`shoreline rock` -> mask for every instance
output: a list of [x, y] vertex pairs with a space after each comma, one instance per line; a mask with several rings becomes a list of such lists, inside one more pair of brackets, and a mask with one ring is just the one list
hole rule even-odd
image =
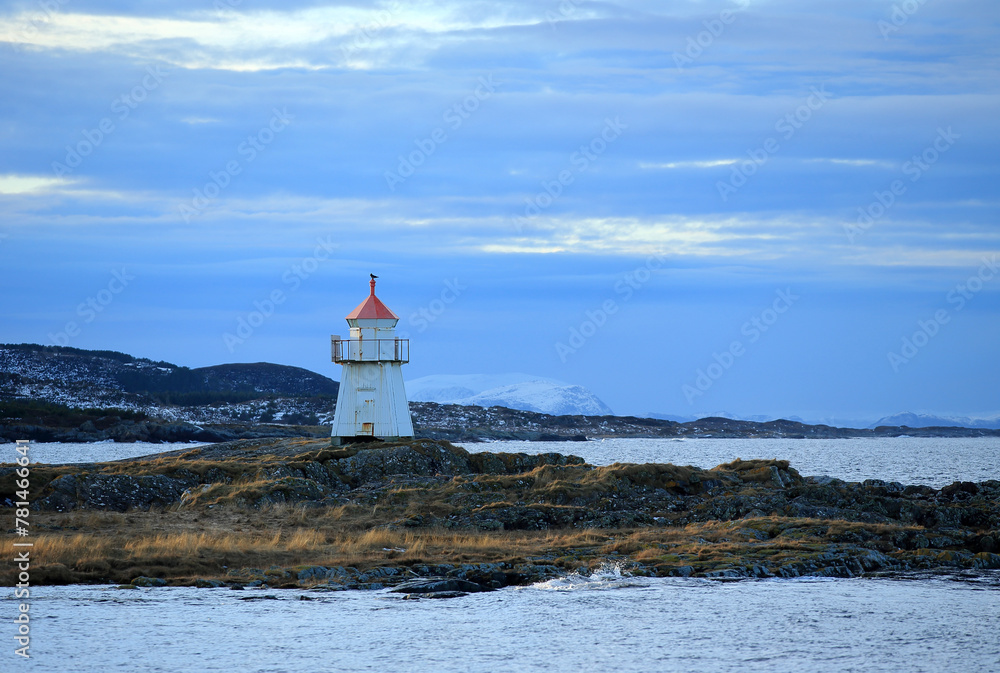
[[[68, 560], [39, 568], [32, 581], [53, 583], [156, 576], [173, 584], [194, 582], [259, 583], [272, 587], [383, 588], [422, 578], [447, 578], [491, 589], [548, 580], [613, 562], [635, 575], [727, 579], [814, 576], [847, 577], [944, 569], [973, 571], [1000, 568], [1000, 481], [956, 482], [940, 489], [874, 480], [847, 482], [828, 477], [803, 477], [784, 460], [733, 461], [709, 470], [664, 464], [591, 466], [578, 457], [559, 454], [472, 453], [446, 442], [426, 439], [331, 448], [326, 440], [297, 438], [240, 441], [181, 450], [157, 456], [104, 463], [32, 467], [32, 517], [46, 516], [54, 536], [62, 529], [61, 518], [85, 512], [155, 513], [158, 529], [168, 529], [172, 519], [183, 519], [185, 528], [211, 526], [214, 518], [241, 512], [251, 522], [259, 513], [281, 507], [306, 530], [326, 512], [355, 512], [363, 523], [344, 524], [342, 535], [362, 536], [366, 530], [395, 540], [461, 536], [497, 541], [491, 554], [509, 557], [486, 563], [455, 563], [448, 550], [417, 554], [391, 542], [374, 546], [356, 566], [311, 566], [223, 569], [231, 563], [220, 557], [218, 575], [186, 575], [157, 563], [134, 561], [135, 575], [118, 561], [77, 568]], [[0, 506], [11, 508], [16, 501], [15, 466], [0, 467]], [[557, 549], [542, 532], [582, 540]], [[440, 592], [470, 592], [459, 583], [440, 586]], [[329, 557], [337, 551], [319, 544], [314, 556]], [[337, 514], [325, 530], [337, 532]]]
[[[822, 555], [818, 563], [814, 560], [793, 561], [773, 571], [762, 565], [739, 564], [713, 570], [698, 570], [692, 566], [679, 566], [666, 572], [635, 562], [611, 558], [595, 559], [596, 567], [584, 567], [568, 570], [551, 565], [471, 564], [454, 566], [447, 564], [423, 567], [427, 575], [416, 574], [409, 566], [384, 566], [365, 572], [352, 567], [309, 567], [329, 571], [330, 576], [320, 579], [315, 575], [295, 577], [292, 569], [282, 569], [292, 576], [284, 581], [263, 581], [264, 575], [243, 571], [218, 579], [199, 578], [191, 581], [170, 582], [157, 578], [140, 577], [121, 588], [187, 586], [199, 588], [260, 589], [306, 589], [318, 591], [381, 590], [411, 598], [421, 597], [434, 598], [457, 597], [510, 587], [525, 586], [574, 577], [593, 578], [608, 566], [616, 568], [611, 581], [633, 578], [685, 578], [727, 581], [749, 581], [765, 579], [790, 579], [812, 577], [839, 578], [877, 577], [886, 578], [907, 578], [920, 573], [972, 578], [982, 571], [1000, 569], [1000, 555], [986, 554], [972, 565], [962, 563], [958, 557], [915, 563], [895, 560], [871, 550], [859, 548], [850, 553]], [[494, 569], [483, 576], [480, 566], [489, 566]], [[460, 579], [463, 575], [478, 577], [479, 581]]]

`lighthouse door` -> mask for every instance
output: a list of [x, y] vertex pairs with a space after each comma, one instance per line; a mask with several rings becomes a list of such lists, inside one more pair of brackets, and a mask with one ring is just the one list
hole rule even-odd
[[359, 387], [357, 390], [357, 398], [355, 408], [355, 431], [357, 435], [361, 435], [374, 436], [374, 425], [376, 417], [375, 396], [375, 387]]

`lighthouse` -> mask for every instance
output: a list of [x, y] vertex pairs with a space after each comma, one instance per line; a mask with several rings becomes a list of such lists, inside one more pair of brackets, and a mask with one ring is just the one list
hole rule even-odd
[[390, 440], [413, 437], [413, 429], [404, 388], [401, 366], [409, 361], [409, 340], [396, 337], [395, 327], [399, 319], [375, 294], [376, 276], [371, 274], [369, 296], [345, 317], [351, 330], [349, 338], [343, 339], [338, 335], [331, 335], [332, 361], [341, 364], [343, 368], [332, 430], [332, 444], [337, 445], [349, 442], [377, 439]]

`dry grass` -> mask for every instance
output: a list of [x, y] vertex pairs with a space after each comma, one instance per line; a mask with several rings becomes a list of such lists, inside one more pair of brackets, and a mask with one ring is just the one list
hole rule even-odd
[[[377, 508], [349, 505], [320, 509], [307, 509], [291, 505], [272, 505], [257, 511], [221, 507], [199, 513], [181, 508], [167, 512], [102, 512], [40, 513], [34, 517], [37, 529], [46, 531], [32, 537], [32, 581], [38, 583], [95, 582], [127, 582], [140, 575], [159, 576], [184, 584], [198, 577], [225, 578], [228, 569], [286, 567], [308, 565], [369, 567], [431, 563], [523, 562], [526, 558], [544, 556], [570, 569], [588, 564], [614, 554], [660, 568], [694, 564], [702, 568], [726, 567], [743, 559], [762, 559], [773, 564], [819, 552], [835, 536], [860, 532], [873, 537], [901, 531], [900, 527], [837, 521], [767, 517], [723, 522], [715, 521], [678, 527], [617, 530], [574, 529], [490, 532], [428, 528], [389, 529]], [[14, 558], [13, 538], [0, 540], [0, 558]], [[5, 583], [13, 580], [10, 564], [0, 574]]]
[[[547, 550], [562, 554], [576, 547], [588, 547], [607, 541], [607, 533], [590, 531], [486, 532], [426, 528], [412, 529], [388, 529], [379, 510], [351, 505], [311, 510], [294, 505], [271, 505], [258, 511], [221, 507], [206, 512], [177, 508], [163, 512], [102, 512], [38, 513], [33, 519], [40, 533], [32, 537], [32, 577], [37, 583], [88, 582], [127, 582], [140, 575], [157, 576], [183, 582], [199, 577], [224, 577], [228, 569], [309, 565], [370, 567], [386, 564], [513, 561]], [[14, 558], [13, 539], [0, 540], [0, 557]], [[13, 580], [11, 567], [0, 569], [0, 577], [6, 582]]]
[[395, 559], [401, 562], [411, 561], [470, 560], [485, 562], [521, 557], [537, 553], [541, 550], [560, 553], [575, 548], [594, 545], [607, 539], [607, 534], [589, 529], [565, 532], [544, 531], [536, 532], [465, 532], [430, 529], [410, 531], [374, 529], [357, 536], [342, 536], [333, 541], [340, 553], [348, 557], [368, 559], [382, 557]]
[[627, 483], [629, 487], [640, 486], [671, 489], [688, 480], [696, 472], [697, 468], [649, 464], [617, 464], [592, 468], [573, 466], [542, 466], [524, 474], [512, 475], [484, 475], [475, 477], [475, 481], [487, 485], [495, 485], [504, 490], [529, 488], [549, 498], [559, 495], [575, 498], [617, 491], [620, 484]]
[[[33, 514], [32, 582], [126, 582], [139, 575], [159, 576], [183, 583], [197, 577], [223, 578], [232, 569], [308, 565], [368, 567], [425, 563], [519, 562], [532, 557], [544, 557], [569, 568], [615, 554], [662, 568], [698, 561], [703, 567], [733, 562], [734, 558], [800, 556], [840, 535], [851, 536], [863, 529], [865, 540], [899, 528], [850, 523], [774, 517], [630, 530], [568, 529], [488, 532], [423, 527], [424, 520], [446, 520], [455, 512], [482, 515], [497, 507], [524, 506], [557, 514], [560, 508], [572, 509], [640, 485], [688, 493], [700, 490], [699, 478], [721, 480], [739, 485], [732, 472], [749, 482], [771, 480], [771, 468], [788, 469], [787, 461], [734, 461], [709, 471], [671, 465], [543, 466], [523, 474], [480, 474], [449, 478], [403, 479], [356, 500], [361, 503], [323, 508], [292, 504], [267, 504], [254, 509], [265, 494], [299, 486], [291, 478], [275, 479], [272, 469], [281, 465], [292, 468], [301, 461], [346, 457], [359, 449], [327, 449], [317, 442], [291, 443], [289, 450], [315, 448], [315, 452], [298, 456], [206, 459], [195, 449], [181, 458], [165, 457], [128, 465], [116, 464], [103, 471], [137, 474], [168, 474], [181, 468], [208, 477], [212, 484], [181, 505], [162, 510], [125, 512], [85, 511]], [[11, 538], [0, 541], [0, 558], [14, 558]], [[12, 563], [0, 568], [0, 581], [13, 578]], [[64, 468], [39, 468], [48, 479], [59, 475]], [[498, 454], [497, 460], [511, 462], [515, 457]]]
[[639, 562], [655, 565], [659, 563], [673, 566], [695, 562], [702, 567], [725, 567], [741, 560], [762, 559], [779, 564], [789, 559], [799, 559], [827, 551], [831, 541], [850, 533], [861, 534], [874, 540], [871, 545], [889, 552], [893, 547], [880, 541], [880, 537], [902, 532], [921, 530], [916, 526], [908, 526], [780, 517], [762, 517], [733, 521], [713, 521], [666, 529], [640, 529], [620, 534], [599, 549], [600, 554], [620, 554]]

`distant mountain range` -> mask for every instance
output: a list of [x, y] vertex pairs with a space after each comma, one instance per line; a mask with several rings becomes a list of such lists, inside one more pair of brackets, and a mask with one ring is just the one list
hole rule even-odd
[[519, 373], [495, 375], [433, 375], [410, 380], [405, 383], [408, 399], [417, 402], [435, 402], [441, 404], [488, 407], [499, 406], [511, 409], [556, 415], [575, 415], [596, 416], [613, 415], [612, 410], [592, 392], [584, 387], [556, 380]]
[[806, 419], [793, 415], [788, 416], [756, 415], [744, 416], [722, 411], [690, 415], [684, 415], [649, 413], [644, 416], [651, 418], [686, 423], [708, 417], [725, 418], [734, 420], [764, 423], [780, 419], [804, 423], [829, 425], [833, 427], [874, 429], [880, 427], [907, 427], [914, 428], [951, 427], [981, 429], [1000, 429], [1000, 413], [984, 418], [974, 418], [959, 416], [947, 416], [906, 412], [883, 417], [876, 421], [838, 418], [812, 418]]
[[733, 414], [726, 411], [716, 411], [716, 412], [696, 414], [665, 414], [652, 412], [645, 414], [646, 417], [663, 420], [668, 420], [680, 423], [685, 423], [690, 422], [704, 418], [722, 418], [734, 420], [747, 421], [763, 423], [781, 419], [801, 422], [802, 419], [796, 416], [781, 417], [768, 415], [752, 415], [748, 416]]
[[986, 429], [1000, 429], [1000, 415], [984, 418], [952, 417], [906, 412], [881, 418], [868, 427], [872, 428], [884, 426], [905, 426], [915, 428], [940, 427], [956, 427]]
[[[231, 439], [278, 436], [327, 436], [339, 383], [302, 368], [267, 363], [227, 364], [193, 369], [116, 352], [25, 344], [0, 346], [0, 438], [76, 442], [102, 441], [226, 441]], [[706, 418], [617, 416], [588, 389], [560, 381], [521, 374], [484, 376], [431, 376], [406, 382], [414, 425], [421, 436], [476, 441], [483, 439], [576, 439], [599, 437], [866, 437], [910, 435], [925, 437], [1000, 436], [998, 418], [975, 419], [906, 414], [883, 418], [868, 428], [846, 429], [831, 423], [810, 426], [795, 419], [774, 420], [767, 416], [733, 420], [725, 412]]]

